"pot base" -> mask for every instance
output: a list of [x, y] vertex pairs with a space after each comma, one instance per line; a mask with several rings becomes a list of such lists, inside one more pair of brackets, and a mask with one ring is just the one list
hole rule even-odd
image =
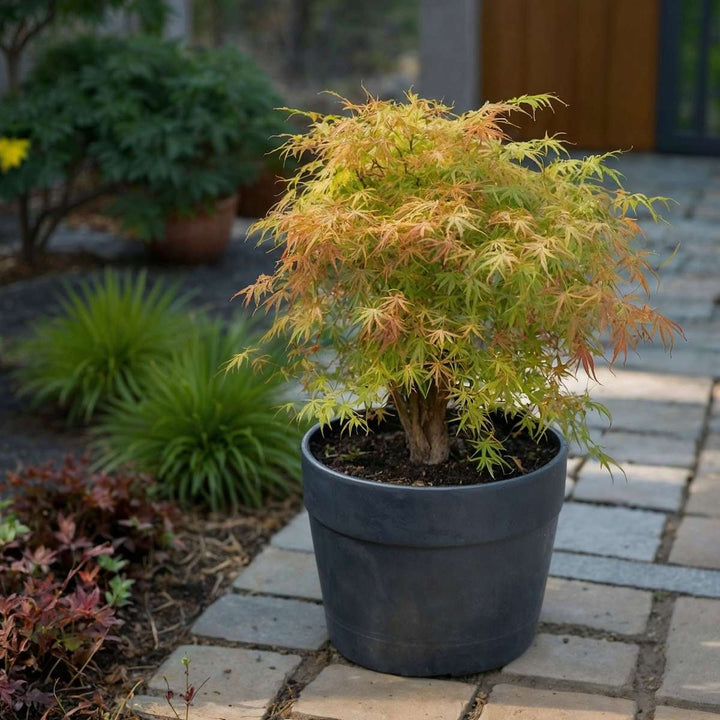
[[399, 645], [396, 641], [370, 637], [343, 626], [326, 614], [329, 633], [333, 644], [343, 657], [363, 667], [379, 672], [412, 677], [461, 676], [475, 674], [499, 668], [519, 657], [530, 647], [535, 636], [537, 622], [532, 622], [508, 635], [465, 644], [440, 647], [417, 644]]

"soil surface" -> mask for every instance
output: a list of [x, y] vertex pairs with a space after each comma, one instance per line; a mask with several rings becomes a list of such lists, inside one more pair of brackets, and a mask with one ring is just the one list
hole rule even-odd
[[96, 269], [102, 265], [101, 259], [89, 253], [81, 252], [56, 252], [52, 253], [41, 253], [32, 265], [25, 263], [14, 254], [0, 255], [0, 286], [21, 280], [47, 275]]
[[450, 459], [438, 466], [411, 465], [403, 431], [398, 421], [389, 419], [366, 434], [343, 435], [338, 427], [326, 430], [323, 436], [318, 435], [311, 443], [311, 451], [318, 460], [333, 470], [364, 479], [383, 483], [413, 486], [459, 486], [481, 484], [518, 477], [538, 469], [552, 460], [560, 448], [555, 437], [549, 434], [534, 440], [527, 431], [515, 427], [501, 415], [493, 416], [496, 437], [503, 443], [505, 466], [495, 471], [494, 477], [485, 471], [480, 472], [471, 458], [473, 451], [468, 435], [460, 434], [452, 438]]

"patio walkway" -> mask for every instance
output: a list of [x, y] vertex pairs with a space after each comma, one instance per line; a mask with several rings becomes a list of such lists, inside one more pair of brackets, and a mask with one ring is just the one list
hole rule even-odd
[[[669, 357], [651, 346], [613, 375], [601, 371], [592, 392], [613, 411], [613, 427], [592, 422], [607, 451], [624, 465], [629, 480], [611, 479], [580, 455], [569, 461], [568, 499], [561, 516], [539, 634], [530, 651], [500, 671], [462, 678], [410, 679], [375, 673], [350, 665], [328, 643], [306, 514], [299, 514], [241, 574], [232, 591], [212, 604], [194, 624], [195, 645], [178, 648], [149, 682], [146, 694], [135, 699], [136, 710], [154, 717], [174, 717], [164, 699], [165, 675], [174, 689], [182, 689], [182, 654], [190, 656], [193, 682], [209, 678], [192, 707], [190, 718], [207, 720], [272, 719], [389, 720], [706, 720], [720, 717], [720, 269], [720, 162], [707, 159], [636, 155], [621, 160], [630, 189], [674, 197], [679, 203], [671, 208], [672, 228], [645, 223], [650, 246], [665, 255], [682, 243], [674, 262], [663, 270], [657, 305], [684, 326], [688, 338]], [[0, 289], [0, 307], [14, 306], [22, 314], [22, 290]], [[215, 286], [202, 286], [205, 294], [226, 292], [228, 277]], [[205, 282], [213, 273], [208, 268], [185, 282]]]

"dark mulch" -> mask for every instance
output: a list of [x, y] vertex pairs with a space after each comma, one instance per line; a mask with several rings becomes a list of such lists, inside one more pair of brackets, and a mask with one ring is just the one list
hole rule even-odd
[[452, 440], [450, 460], [438, 466], [416, 466], [410, 464], [404, 434], [398, 422], [389, 420], [367, 434], [342, 435], [337, 426], [317, 437], [311, 445], [312, 454], [324, 464], [337, 471], [364, 479], [384, 483], [414, 486], [456, 486], [482, 484], [515, 477], [531, 472], [545, 465], [556, 455], [558, 448], [555, 438], [549, 434], [538, 440], [532, 438], [526, 431], [515, 428], [501, 416], [495, 416], [494, 421], [496, 435], [503, 443], [505, 465], [492, 476], [487, 472], [480, 472], [471, 458], [472, 449], [467, 436], [461, 434]]
[[53, 252], [41, 254], [33, 264], [28, 264], [19, 259], [16, 254], [6, 254], [0, 255], [0, 286], [27, 279], [46, 275], [68, 273], [95, 269], [103, 265], [103, 260], [88, 252]]

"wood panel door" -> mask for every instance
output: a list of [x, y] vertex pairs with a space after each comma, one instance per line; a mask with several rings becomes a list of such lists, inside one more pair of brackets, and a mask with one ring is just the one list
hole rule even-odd
[[655, 145], [656, 106], [659, 23], [659, 0], [483, 0], [481, 39], [482, 67], [482, 97], [487, 100], [500, 100], [526, 93], [552, 92], [568, 104], [539, 114], [534, 123], [522, 123], [516, 134], [522, 138], [559, 133], [582, 149], [652, 149]]

